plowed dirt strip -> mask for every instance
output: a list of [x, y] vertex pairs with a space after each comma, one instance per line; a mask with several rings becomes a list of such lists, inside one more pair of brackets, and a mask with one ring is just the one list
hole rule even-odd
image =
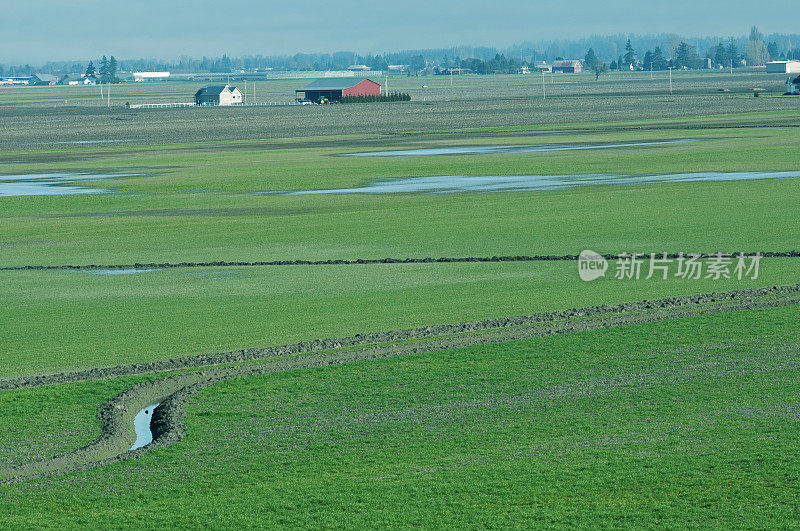
[[[498, 256], [401, 258], [308, 260], [303, 259], [267, 261], [223, 261], [163, 263], [153, 262], [127, 264], [47, 265], [0, 266], [0, 271], [76, 270], [116, 270], [189, 268], [202, 267], [253, 267], [276, 266], [310, 266], [343, 265], [408, 264], [443, 263], [529, 262], [546, 261], [578, 261], [579, 255], [520, 255], [516, 256]], [[800, 258], [800, 251], [792, 250], [790, 251], [770, 251], [722, 253], [728, 256], [737, 256], [741, 254], [748, 257], [758, 254], [763, 258]], [[676, 259], [683, 255], [706, 259], [715, 256], [715, 254], [703, 253], [674, 253], [666, 253], [666, 259]], [[658, 253], [639, 253], [646, 258], [653, 255], [659, 258], [664, 257], [664, 252]], [[616, 260], [620, 256], [612, 254], [601, 254], [606, 260]]]

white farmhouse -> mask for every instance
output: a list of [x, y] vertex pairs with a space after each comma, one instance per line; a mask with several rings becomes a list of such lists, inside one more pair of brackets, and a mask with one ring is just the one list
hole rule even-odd
[[796, 95], [800, 95], [800, 76], [792, 79], [791, 78], [787, 79], [787, 94]]
[[229, 106], [235, 104], [241, 104], [244, 100], [241, 92], [238, 88], [227, 85], [208, 85], [197, 91], [195, 95], [195, 103], [198, 105], [208, 105]]

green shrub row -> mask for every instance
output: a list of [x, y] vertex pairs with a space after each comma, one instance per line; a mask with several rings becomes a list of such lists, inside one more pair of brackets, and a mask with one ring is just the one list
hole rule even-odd
[[407, 101], [411, 101], [411, 97], [408, 93], [392, 92], [387, 94], [383, 94], [379, 96], [346, 96], [341, 99], [341, 103], [353, 103], [376, 102], [386, 102]]

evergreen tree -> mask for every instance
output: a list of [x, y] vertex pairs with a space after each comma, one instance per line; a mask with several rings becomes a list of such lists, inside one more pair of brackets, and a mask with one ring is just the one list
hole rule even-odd
[[642, 63], [645, 70], [648, 70], [655, 69], [653, 66], [653, 54], [649, 49], [645, 54]]
[[728, 50], [723, 43], [720, 42], [713, 50], [713, 59], [715, 63], [719, 66], [728, 66], [730, 63], [729, 53]]
[[594, 65], [598, 58], [593, 48], [589, 48], [585, 55], [584, 59], [584, 63], [587, 68], [591, 69]]
[[770, 60], [778, 60], [780, 53], [778, 49], [778, 46], [776, 42], [772, 42], [768, 44], [767, 49], [768, 55]]
[[625, 47], [625, 51], [624, 60], [625, 64], [629, 69], [632, 65], [635, 67], [637, 63], [637, 56], [635, 51], [632, 46], [630, 39], [628, 39]]
[[112, 55], [108, 62], [108, 83], [118, 83], [119, 81], [116, 75], [118, 68], [117, 59]]
[[698, 59], [696, 48], [682, 41], [679, 45], [676, 51], [676, 61], [675, 63], [678, 68], [693, 68], [697, 65]]
[[738, 49], [733, 39], [731, 39], [729, 44], [727, 48], [727, 58], [726, 56], [727, 63], [726, 67], [732, 64], [734, 68], [735, 67], [739, 66], [740, 57], [739, 54]]
[[92, 61], [90, 60], [85, 71], [85, 77], [88, 78], [95, 77], [96, 71], [95, 66], [94, 66]]
[[108, 71], [109, 63], [107, 58], [105, 55], [101, 58], [99, 71], [101, 83], [105, 83], [108, 76]]
[[668, 62], [664, 55], [661, 47], [657, 46], [654, 50], [652, 58], [653, 70], [665, 70], [668, 66]]

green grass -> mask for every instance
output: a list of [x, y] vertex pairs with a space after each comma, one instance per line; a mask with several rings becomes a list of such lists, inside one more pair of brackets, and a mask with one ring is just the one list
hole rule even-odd
[[93, 442], [101, 434], [98, 406], [140, 382], [154, 379], [152, 375], [120, 378], [109, 381], [97, 381], [54, 385], [28, 389], [8, 390], [0, 393], [0, 453], [3, 457], [0, 468], [25, 464], [63, 454]]
[[0, 493], [0, 523], [14, 527], [106, 526], [111, 520], [119, 527], [213, 526], [223, 521], [229, 526], [312, 527], [458, 527], [605, 526], [796, 527], [798, 369], [792, 349], [779, 346], [796, 344], [797, 308], [720, 315], [478, 347], [343, 366], [237, 379], [210, 387], [199, 394], [188, 409], [186, 440], [137, 460], [67, 476], [4, 487]]
[[104, 276], [72, 271], [0, 272], [4, 305], [0, 309], [0, 321], [7, 332], [2, 347], [0, 377], [37, 374], [167, 359], [180, 356], [286, 344], [298, 341], [465, 321], [523, 315], [546, 311], [736, 289], [797, 283], [799, 267], [795, 259], [763, 260], [758, 280], [618, 280], [611, 278], [584, 284], [577, 276], [577, 262], [384, 265], [355, 266], [174, 269], [134, 275]]
[[[558, 77], [542, 102], [536, 77], [513, 76], [449, 78], [394, 78], [392, 89], [412, 91], [412, 104], [144, 111], [103, 108], [88, 89], [62, 107], [63, 88], [0, 90], [0, 120], [4, 125], [0, 175], [68, 171], [147, 174], [94, 184], [123, 192], [88, 196], [0, 198], [0, 265], [563, 254], [589, 249], [604, 252], [784, 251], [797, 248], [798, 179], [589, 188], [546, 192], [471, 194], [284, 196], [258, 192], [356, 186], [378, 178], [463, 174], [681, 173], [699, 171], [796, 171], [791, 155], [800, 148], [796, 99], [745, 94], [754, 85], [776, 91], [783, 79], [751, 73], [676, 73], [676, 96], [667, 98], [663, 76], [614, 75], [594, 84], [588, 76]], [[796, 341], [797, 308], [711, 316], [230, 381], [201, 391], [188, 408], [188, 439], [138, 460], [61, 477], [0, 487], [0, 527], [411, 527], [655, 526], [796, 527], [798, 373], [794, 351], [767, 348]], [[797, 259], [770, 259], [756, 281], [579, 281], [575, 263], [495, 263], [176, 269], [110, 277], [75, 271], [0, 271], [0, 378], [107, 366], [376, 331], [528, 314], [551, 310], [799, 282], [800, 263]], [[138, 378], [0, 392], [0, 459], [15, 462], [75, 449], [98, 435], [97, 407]], [[453, 145], [627, 141], [686, 137], [727, 139], [661, 147], [507, 155], [377, 159], [333, 157], [357, 151]], [[113, 87], [114, 98], [182, 100], [191, 83]], [[258, 85], [265, 98], [284, 98], [293, 81]], [[88, 146], [67, 143], [94, 139], [122, 141], [116, 144]]]
[[[86, 185], [115, 187], [131, 194], [4, 198], [0, 214], [2, 265], [51, 264], [103, 264], [194, 261], [575, 254], [587, 248], [602, 252], [693, 252], [790, 250], [797, 248], [796, 208], [800, 195], [796, 179], [582, 188], [571, 190], [509, 193], [283, 196], [251, 194], [256, 191], [356, 186], [372, 179], [413, 175], [600, 172], [640, 173], [793, 169], [783, 154], [799, 147], [800, 136], [791, 129], [738, 131], [584, 134], [546, 138], [547, 142], [627, 141], [662, 138], [740, 136], [749, 138], [647, 148], [509, 155], [356, 159], [329, 155], [374, 147], [349, 140], [342, 146], [288, 149], [263, 143], [251, 149], [235, 144], [214, 149], [177, 145], [163, 149], [109, 148], [87, 150], [85, 160], [31, 162], [1, 168], [7, 173], [81, 170], [150, 169], [153, 175]], [[459, 264], [204, 270], [167, 270], [135, 276], [104, 277], [78, 272], [0, 272], [1, 316], [7, 339], [0, 348], [1, 376], [7, 376], [103, 366], [374, 331], [525, 314], [549, 310], [753, 286], [797, 283], [800, 266], [791, 259], [766, 262], [762, 278], [754, 282], [602, 282], [589, 285], [577, 281], [574, 264]], [[498, 139], [466, 138], [467, 143], [496, 144]], [[513, 143], [542, 142], [540, 137], [518, 137]], [[457, 145], [453, 139], [417, 145]]]
[[[375, 179], [432, 175], [561, 174], [580, 173], [649, 174], [713, 171], [782, 171], [795, 169], [785, 154], [800, 147], [800, 136], [795, 130], [758, 130], [571, 135], [545, 139], [549, 142], [630, 141], [666, 138], [741, 136], [756, 137], [644, 148], [481, 156], [406, 157], [387, 159], [359, 159], [329, 156], [378, 146], [301, 149], [248, 149], [235, 145], [212, 150], [175, 147], [158, 152], [134, 149], [90, 151], [82, 160], [7, 165], [0, 170], [10, 173], [120, 169], [147, 176], [86, 184], [131, 193], [87, 196], [3, 198], [1, 245], [3, 265], [116, 263], [174, 261], [309, 259], [541, 254], [574, 254], [586, 247], [605, 252], [756, 250], [787, 250], [797, 248], [794, 208], [800, 198], [797, 180], [667, 184], [620, 187], [596, 187], [561, 191], [473, 194], [275, 196], [253, 194], [259, 192], [357, 186]], [[484, 144], [509, 143], [509, 139], [469, 139]], [[541, 138], [519, 137], [513, 143], [543, 142]]]

